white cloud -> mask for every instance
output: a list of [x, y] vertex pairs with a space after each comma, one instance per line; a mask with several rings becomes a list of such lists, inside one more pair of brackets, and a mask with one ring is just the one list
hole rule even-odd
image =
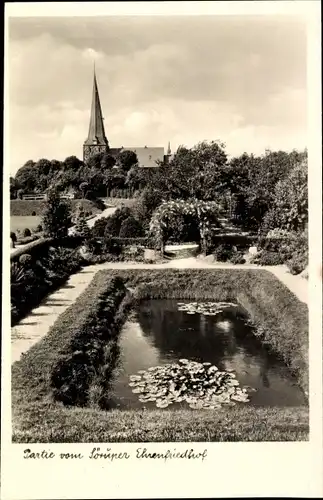
[[86, 59], [92, 61], [96, 61], [103, 58], [104, 56], [105, 55], [101, 52], [99, 52], [91, 48], [86, 48], [86, 49], [82, 51], [82, 56]]
[[[10, 137], [10, 168], [13, 173], [30, 158], [47, 157], [61, 159], [73, 154], [82, 157], [82, 146], [87, 134], [92, 90], [93, 60], [96, 64], [98, 82], [107, 135], [111, 146], [165, 146], [170, 140], [173, 151], [181, 144], [191, 146], [202, 140], [223, 140], [231, 154], [239, 154], [244, 151], [262, 153], [266, 147], [288, 149], [306, 146], [306, 74], [305, 43], [300, 32], [287, 21], [276, 26], [256, 21], [203, 20], [197, 21], [179, 20], [160, 20], [158, 26], [146, 20], [113, 20], [109, 27], [106, 20], [88, 21], [48, 20], [43, 26], [25, 22], [23, 31], [18, 20], [9, 45]], [[273, 38], [273, 26], [277, 27]]]

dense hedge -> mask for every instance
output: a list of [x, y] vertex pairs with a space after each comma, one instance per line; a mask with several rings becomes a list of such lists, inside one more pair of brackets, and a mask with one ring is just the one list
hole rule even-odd
[[34, 401], [59, 401], [65, 404], [85, 406], [96, 397], [96, 403], [103, 405], [105, 395], [117, 357], [117, 335], [125, 316], [126, 309], [129, 304], [126, 299], [126, 290], [121, 279], [117, 277], [110, 278], [107, 274], [98, 273], [91, 283], [75, 303], [62, 314], [47, 334], [14, 364], [12, 368], [12, 394], [14, 404], [32, 403]]

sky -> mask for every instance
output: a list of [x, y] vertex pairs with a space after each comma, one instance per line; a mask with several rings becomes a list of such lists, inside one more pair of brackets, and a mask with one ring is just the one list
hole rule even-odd
[[191, 147], [201, 141], [219, 140], [225, 143], [229, 156], [247, 153], [263, 154], [266, 149], [292, 150], [306, 148], [306, 27], [300, 18], [283, 16], [245, 16], [141, 17], [48, 17], [10, 18], [8, 35], [9, 141], [10, 170], [13, 175], [27, 160], [45, 158], [62, 160], [71, 154], [82, 158], [83, 141], [87, 138], [93, 81], [93, 66], [95, 61], [97, 78], [107, 137], [111, 147], [162, 146], [166, 149], [169, 141], [173, 153], [179, 145]]

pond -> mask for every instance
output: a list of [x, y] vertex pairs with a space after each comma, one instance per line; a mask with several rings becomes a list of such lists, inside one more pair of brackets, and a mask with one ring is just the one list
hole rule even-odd
[[[126, 321], [120, 336], [120, 357], [113, 381], [110, 406], [121, 409], [138, 408], [156, 409], [156, 402], [140, 402], [138, 393], [133, 393], [133, 387], [129, 386], [129, 377], [149, 368], [177, 362], [181, 359], [214, 365], [220, 370], [234, 373], [237, 380], [241, 386], [248, 386], [254, 389], [249, 395], [250, 401], [245, 404], [261, 406], [299, 406], [306, 403], [303, 393], [285, 365], [256, 338], [245, 311], [237, 305], [228, 303], [217, 306], [209, 302], [193, 303], [189, 301], [169, 300], [144, 300]], [[173, 409], [188, 404], [184, 402], [171, 405]]]

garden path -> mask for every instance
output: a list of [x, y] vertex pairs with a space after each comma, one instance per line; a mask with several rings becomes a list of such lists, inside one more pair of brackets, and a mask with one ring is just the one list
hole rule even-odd
[[[94, 225], [98, 220], [102, 218], [111, 216], [116, 210], [119, 207], [109, 207], [104, 210], [88, 220], [87, 219], [87, 224], [90, 228], [94, 226]], [[69, 229], [69, 235], [72, 235], [75, 229], [75, 227], [74, 226]]]
[[43, 303], [37, 307], [25, 318], [17, 325], [11, 329], [12, 354], [12, 363], [20, 359], [21, 355], [48, 333], [49, 330], [56, 320], [69, 306], [73, 304], [90, 283], [97, 271], [104, 269], [160, 269], [175, 268], [182, 269], [186, 268], [233, 269], [266, 269], [274, 274], [282, 282], [303, 302], [307, 303], [307, 280], [299, 276], [294, 276], [289, 274], [285, 266], [261, 267], [254, 265], [238, 265], [218, 263], [209, 263], [205, 259], [192, 257], [184, 259], [175, 259], [162, 264], [128, 263], [124, 262], [116, 263], [106, 263], [89, 266], [81, 270], [78, 274], [72, 275], [64, 286], [47, 297]]

